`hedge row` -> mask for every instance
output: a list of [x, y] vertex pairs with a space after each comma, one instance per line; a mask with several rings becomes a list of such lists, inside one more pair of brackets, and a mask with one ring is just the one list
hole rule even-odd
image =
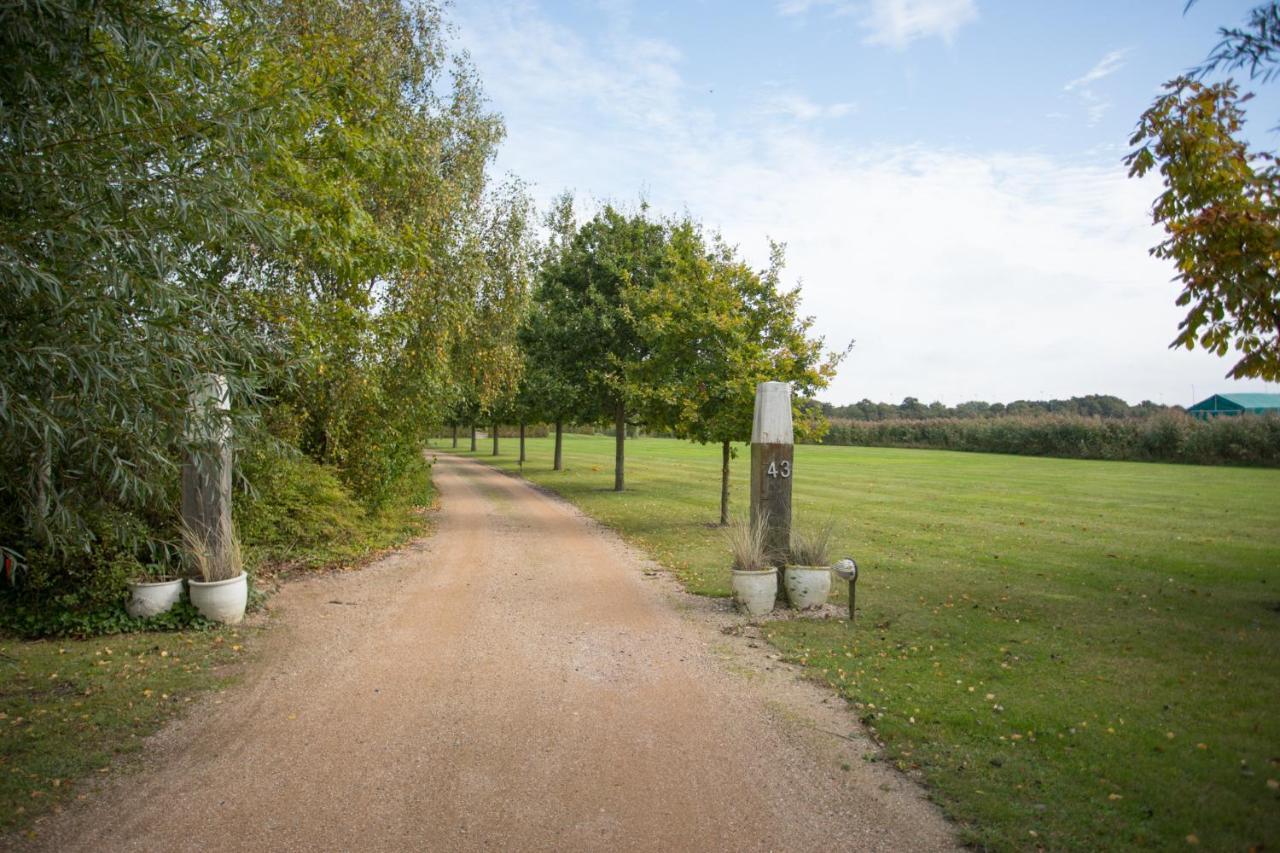
[[1225, 417], [1203, 422], [1178, 413], [1166, 413], [1142, 420], [1110, 420], [1069, 416], [1011, 417], [972, 419], [890, 420], [876, 422], [834, 421], [821, 444], [919, 448], [1070, 458], [1280, 467], [1280, 416]]

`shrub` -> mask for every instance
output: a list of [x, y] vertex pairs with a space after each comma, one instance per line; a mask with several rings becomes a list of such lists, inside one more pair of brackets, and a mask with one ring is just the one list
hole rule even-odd
[[922, 448], [1072, 458], [1280, 467], [1280, 417], [1247, 415], [1200, 421], [1180, 413], [1166, 412], [1146, 418], [1121, 420], [1070, 416], [1002, 417], [954, 419], [859, 421], [834, 421], [822, 444]]

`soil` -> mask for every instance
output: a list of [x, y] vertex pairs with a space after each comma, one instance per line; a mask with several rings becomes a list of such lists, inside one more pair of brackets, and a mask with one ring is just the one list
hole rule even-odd
[[193, 713], [150, 739], [140, 773], [120, 775], [71, 809], [37, 823], [30, 849], [69, 851], [164, 850], [955, 850], [953, 829], [911, 780], [874, 759], [879, 753], [844, 702], [778, 660], [751, 623], [735, 614], [727, 602], [686, 595], [658, 567], [563, 502], [478, 463], [441, 454], [434, 475], [443, 505], [435, 533], [356, 573], [321, 576], [288, 584], [273, 599], [264, 648], [240, 685], [202, 701]]

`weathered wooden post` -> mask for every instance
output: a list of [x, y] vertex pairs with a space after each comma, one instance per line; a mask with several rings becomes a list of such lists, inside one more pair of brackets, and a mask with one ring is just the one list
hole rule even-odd
[[229, 419], [229, 389], [224, 375], [206, 374], [190, 396], [191, 409], [187, 427], [188, 452], [182, 468], [182, 519], [188, 531], [216, 562], [226, 558], [232, 535], [232, 466], [231, 429]]
[[783, 382], [762, 382], [757, 385], [751, 448], [751, 520], [753, 527], [761, 523], [766, 525], [764, 540], [770, 559], [779, 569], [777, 600], [782, 604], [786, 601], [781, 568], [789, 558], [792, 496], [793, 434], [790, 384]]

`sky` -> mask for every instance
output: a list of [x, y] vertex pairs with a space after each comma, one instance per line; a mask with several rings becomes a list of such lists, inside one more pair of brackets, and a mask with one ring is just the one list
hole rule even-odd
[[[659, 214], [689, 215], [721, 234], [754, 264], [766, 265], [770, 238], [787, 244], [785, 283], [802, 289], [803, 309], [832, 350], [855, 344], [823, 399], [839, 404], [856, 401], [1040, 399], [1098, 393], [1178, 405], [1229, 391], [1280, 391], [1280, 385], [1224, 379], [1234, 359], [1168, 348], [1182, 316], [1171, 266], [1148, 255], [1163, 233], [1150, 222], [1150, 204], [1161, 189], [1158, 177], [1129, 179], [1123, 161], [1136, 120], [1168, 80], [1201, 61], [1217, 42], [1217, 27], [1242, 23], [1253, 1], [1201, 0], [1184, 12], [1185, 0], [1043, 2], [962, 0], [465, 0], [450, 9], [457, 45], [470, 54], [492, 108], [504, 116], [507, 133], [496, 167], [525, 181], [540, 208], [567, 189], [586, 213], [607, 202], [633, 208], [644, 198]], [[1248, 130], [1254, 144], [1277, 148], [1280, 84], [1256, 83]]]

